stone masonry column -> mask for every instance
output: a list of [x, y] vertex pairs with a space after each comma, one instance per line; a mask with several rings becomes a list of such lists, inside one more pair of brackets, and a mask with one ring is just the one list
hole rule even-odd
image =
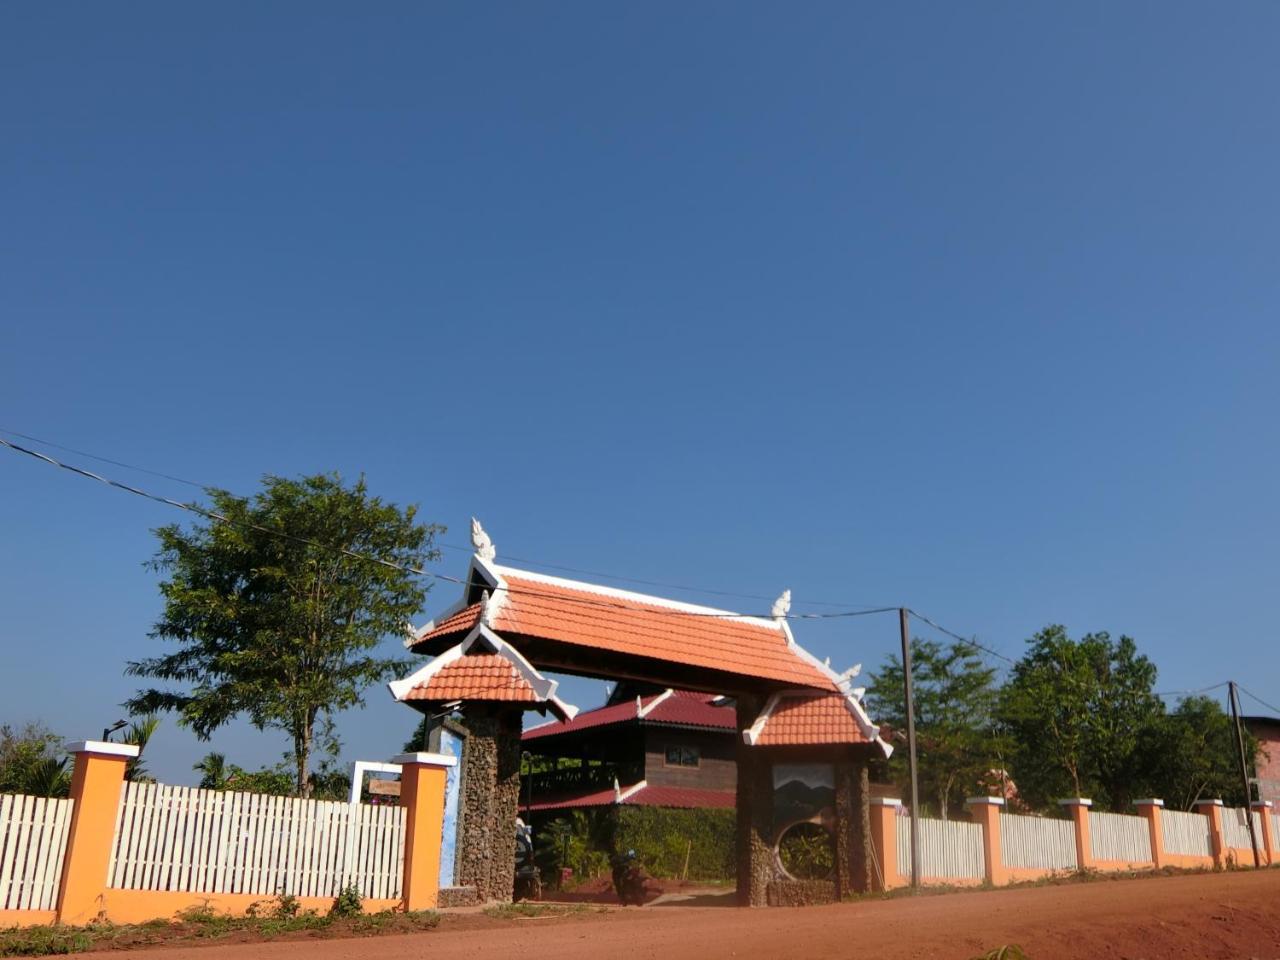
[[513, 893], [515, 861], [515, 824], [518, 808], [522, 710], [493, 706], [467, 705], [464, 720], [469, 732], [466, 741], [461, 789], [462, 823], [458, 885], [474, 887], [480, 901], [511, 901]]
[[869, 845], [870, 833], [869, 780], [866, 760], [859, 757], [853, 757], [835, 764], [835, 874], [836, 896], [840, 899], [855, 893], [864, 893], [871, 889], [873, 872]]
[[737, 788], [737, 819], [736, 846], [738, 903], [743, 906], [767, 906], [767, 889], [774, 872], [770, 836], [773, 812], [773, 789], [771, 765], [761, 749], [747, 745], [740, 735], [755, 721], [763, 705], [760, 696], [744, 695], [737, 698], [737, 726], [739, 730]]

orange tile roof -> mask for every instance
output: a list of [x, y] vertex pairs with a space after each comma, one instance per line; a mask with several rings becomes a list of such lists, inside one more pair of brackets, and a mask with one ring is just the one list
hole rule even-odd
[[470, 632], [479, 620], [482, 604], [476, 603], [470, 605], [446, 618], [439, 623], [434, 625], [429, 631], [413, 641], [414, 645], [454, 634], [464, 635]]
[[424, 683], [414, 687], [402, 699], [409, 700], [450, 701], [459, 699], [531, 703], [540, 701], [531, 686], [508, 659], [494, 653], [477, 653], [464, 655], [440, 669]]
[[[833, 681], [788, 644], [787, 637], [780, 625], [744, 618], [693, 613], [688, 609], [633, 595], [621, 595], [582, 589], [521, 577], [518, 571], [501, 570], [507, 588], [496, 602], [491, 624], [494, 631], [545, 638], [570, 645], [642, 657], [799, 686], [833, 690]], [[440, 627], [419, 642], [439, 633]]]
[[780, 697], [769, 714], [754, 742], [754, 746], [776, 746], [854, 744], [870, 742], [858, 721], [851, 712], [846, 698], [838, 694], [787, 694]]

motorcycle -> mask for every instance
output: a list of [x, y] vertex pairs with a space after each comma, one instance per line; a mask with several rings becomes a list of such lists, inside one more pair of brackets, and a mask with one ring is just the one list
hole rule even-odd
[[516, 826], [516, 863], [514, 893], [514, 900], [538, 900], [542, 894], [541, 873], [535, 861], [532, 828], [517, 817]]
[[643, 905], [646, 899], [645, 876], [635, 851], [633, 849], [620, 854], [616, 854], [611, 858], [613, 886], [621, 904], [625, 905], [632, 904], [638, 906]]

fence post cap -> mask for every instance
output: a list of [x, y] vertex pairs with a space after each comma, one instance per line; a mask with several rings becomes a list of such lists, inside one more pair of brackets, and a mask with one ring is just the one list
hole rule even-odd
[[1066, 798], [1059, 800], [1059, 805], [1068, 806], [1091, 807], [1093, 803], [1092, 799], [1079, 797], [1075, 798]]
[[1157, 798], [1147, 798], [1133, 801], [1135, 806], [1145, 806], [1164, 807], [1164, 800]]
[[1204, 799], [1195, 801], [1194, 806], [1216, 806], [1220, 807], [1225, 805], [1223, 799]]
[[1260, 800], [1256, 801], [1252, 801], [1250, 806], [1254, 808], [1270, 808], [1274, 806], [1273, 801], [1267, 800]]
[[903, 803], [901, 799], [882, 797], [876, 797], [869, 800], [870, 806], [900, 807]]
[[981, 805], [1004, 806], [1006, 802], [1005, 798], [990, 796], [976, 796], [966, 798], [965, 805]]
[[89, 754], [130, 758], [137, 758], [140, 754], [141, 750], [138, 745], [105, 741], [85, 740], [72, 742], [67, 745], [68, 751], [74, 754], [84, 753]]
[[404, 753], [392, 758], [391, 762], [402, 766], [412, 764], [442, 767], [451, 767], [457, 765], [457, 757], [448, 754], [424, 752]]

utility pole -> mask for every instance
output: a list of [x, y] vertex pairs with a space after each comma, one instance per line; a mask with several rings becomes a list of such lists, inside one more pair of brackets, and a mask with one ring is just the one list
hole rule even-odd
[[[899, 612], [904, 674], [904, 685], [910, 779], [910, 835], [911, 857], [911, 888], [918, 892], [921, 873], [919, 837], [918, 782], [912, 677], [912, 667], [908, 618], [909, 610], [900, 607]], [[887, 858], [892, 852], [886, 851]]]
[[1239, 711], [1237, 684], [1233, 681], [1229, 681], [1229, 696], [1236, 737], [1238, 758], [1242, 784], [1244, 789], [1246, 818], [1250, 836], [1255, 868], [1260, 868], [1259, 848], [1255, 829], [1251, 802], [1252, 798], [1249, 782], [1242, 729]]

